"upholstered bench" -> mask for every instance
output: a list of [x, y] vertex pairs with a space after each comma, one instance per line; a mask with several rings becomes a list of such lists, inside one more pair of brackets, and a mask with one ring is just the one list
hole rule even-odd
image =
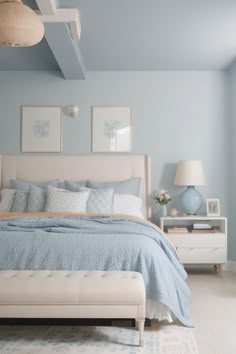
[[0, 317], [3, 318], [135, 318], [139, 332], [139, 345], [143, 346], [143, 338], [145, 314], [145, 289], [142, 275], [136, 272], [122, 271], [16, 271], [0, 271]]

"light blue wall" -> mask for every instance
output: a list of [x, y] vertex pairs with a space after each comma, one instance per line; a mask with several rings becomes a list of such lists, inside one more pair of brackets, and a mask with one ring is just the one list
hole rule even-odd
[[236, 127], [236, 101], [235, 97], [236, 93], [236, 61], [232, 63], [232, 64], [227, 73], [228, 77], [229, 87], [229, 108], [230, 124], [229, 128], [228, 137], [230, 140], [229, 168], [229, 221], [229, 247], [228, 245], [229, 253], [229, 259], [235, 261], [236, 261], [236, 182], [235, 184], [236, 178], [236, 141], [235, 137]]
[[[223, 212], [226, 213], [227, 179], [227, 156], [228, 148], [227, 125], [227, 98], [226, 77], [223, 72], [184, 72], [89, 72], [85, 81], [65, 81], [55, 73], [35, 72], [0, 72], [0, 154], [20, 154], [20, 125], [21, 105], [59, 105], [78, 104], [80, 108], [80, 119], [73, 119], [65, 116], [63, 120], [63, 154], [82, 154], [91, 152], [91, 105], [127, 105], [132, 107], [133, 145], [133, 153], [149, 153], [152, 158], [152, 179], [153, 191], [162, 187], [168, 188], [173, 196], [180, 192], [179, 188], [173, 186], [176, 163], [179, 159], [203, 159], [207, 180], [207, 186], [200, 188], [205, 197], [213, 197], [220, 198]], [[154, 213], [158, 211], [155, 207]]]

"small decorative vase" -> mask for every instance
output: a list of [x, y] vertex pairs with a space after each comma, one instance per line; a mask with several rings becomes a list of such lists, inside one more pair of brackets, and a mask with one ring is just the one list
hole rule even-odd
[[167, 205], [166, 204], [162, 204], [161, 206], [160, 204], [160, 217], [166, 217], [167, 215]]

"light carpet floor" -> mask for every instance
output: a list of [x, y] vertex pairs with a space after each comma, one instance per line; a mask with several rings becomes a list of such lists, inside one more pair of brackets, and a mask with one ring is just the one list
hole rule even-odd
[[188, 282], [192, 293], [190, 311], [195, 328], [193, 330], [197, 345], [200, 354], [236, 354], [236, 273], [224, 272], [223, 277], [219, 277], [215, 272], [211, 271], [192, 271], [189, 273]]
[[139, 338], [138, 333], [134, 328], [108, 327], [86, 327], [66, 326], [68, 327], [54, 326], [49, 327], [45, 326], [0, 326], [0, 354], [51, 354], [55, 353], [76, 354], [80, 353], [91, 354], [99, 353], [104, 354], [134, 354], [138, 353], [149, 354], [198, 354], [193, 335], [192, 329], [176, 325], [160, 325], [154, 321], [151, 327], [145, 328], [144, 344], [143, 348], [138, 347], [138, 342]]

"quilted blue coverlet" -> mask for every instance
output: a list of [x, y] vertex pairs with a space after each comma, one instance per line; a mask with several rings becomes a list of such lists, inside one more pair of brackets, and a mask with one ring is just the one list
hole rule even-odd
[[166, 239], [150, 224], [126, 218], [107, 216], [32, 216], [28, 217], [17, 217], [0, 220], [0, 270], [113, 270], [119, 270], [136, 271], [142, 273], [145, 282], [147, 299], [155, 300], [167, 305], [176, 317], [184, 324], [188, 326], [192, 325], [188, 312], [188, 307], [190, 292], [185, 282], [187, 275], [182, 265], [178, 260], [172, 247]]

